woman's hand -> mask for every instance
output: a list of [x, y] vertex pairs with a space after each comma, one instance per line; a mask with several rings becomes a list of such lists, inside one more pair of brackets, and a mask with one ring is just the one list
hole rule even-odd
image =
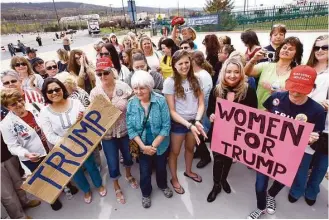
[[151, 156], [155, 154], [157, 150], [155, 150], [157, 149], [151, 146], [145, 146], [141, 149], [143, 149], [143, 153]]
[[212, 114], [211, 114], [209, 118], [210, 122], [214, 122], [216, 117], [214, 113]]
[[197, 145], [201, 144], [200, 143], [200, 141], [199, 137], [200, 133], [198, 129], [195, 125], [192, 125], [190, 129], [196, 141]]
[[83, 112], [79, 112], [79, 113], [77, 117], [77, 121], [79, 121], [83, 118], [84, 114]]
[[256, 62], [261, 60], [265, 58], [266, 51], [265, 53], [265, 51], [261, 49], [262, 50], [257, 51], [254, 56], [250, 61], [252, 62]]
[[38, 153], [26, 153], [24, 156], [30, 160], [30, 161], [35, 162], [39, 161], [40, 159], [40, 154]]
[[207, 138], [207, 134], [205, 133], [203, 125], [198, 121], [196, 121], [195, 126], [196, 126], [198, 130], [201, 134], [203, 137]]
[[319, 133], [315, 132], [312, 132], [310, 135], [309, 139], [309, 143], [310, 145], [317, 141], [319, 138]]

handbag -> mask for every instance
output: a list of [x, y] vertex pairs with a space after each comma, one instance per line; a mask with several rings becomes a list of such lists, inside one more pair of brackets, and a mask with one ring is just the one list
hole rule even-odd
[[[130, 140], [129, 145], [130, 154], [131, 154], [134, 159], [135, 157], [135, 159], [139, 157], [140, 152], [140, 148], [136, 141], [134, 140]], [[146, 118], [144, 119], [143, 124], [142, 131], [140, 135], [139, 136], [141, 137], [144, 131], [147, 121], [148, 120], [151, 109], [152, 103], [150, 104], [150, 108], [149, 110]]]

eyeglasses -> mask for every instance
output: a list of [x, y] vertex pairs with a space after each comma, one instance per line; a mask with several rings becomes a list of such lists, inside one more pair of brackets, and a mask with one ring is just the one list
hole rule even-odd
[[13, 66], [18, 67], [23, 66], [27, 66], [29, 64], [25, 63], [17, 63]]
[[103, 56], [109, 56], [111, 54], [109, 53], [100, 53], [98, 54], [102, 57]]
[[11, 104], [8, 105], [14, 108], [18, 106], [17, 105], [20, 103], [23, 103], [24, 101], [24, 99], [20, 98], [22, 99], [19, 99], [15, 102]]
[[95, 74], [99, 77], [102, 77], [103, 75], [106, 76], [110, 74], [112, 72], [108, 71], [104, 71], [102, 72], [98, 72]]
[[180, 49], [186, 50], [190, 49], [190, 47], [180, 47]]
[[327, 51], [328, 49], [328, 45], [323, 45], [325, 46], [315, 46], [312, 48], [316, 51], [319, 51], [320, 49], [324, 51]]
[[18, 80], [13, 80], [9, 81], [3, 82], [3, 86], [4, 85], [14, 84], [18, 82]]
[[53, 94], [55, 91], [55, 93], [59, 93], [62, 89], [60, 88], [56, 88], [52, 90], [48, 90], [47, 93], [48, 94]]
[[57, 69], [57, 65], [54, 65], [46, 67], [47, 70]]

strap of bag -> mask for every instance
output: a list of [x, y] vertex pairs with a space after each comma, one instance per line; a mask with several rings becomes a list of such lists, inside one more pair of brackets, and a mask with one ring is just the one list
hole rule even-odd
[[146, 118], [143, 123], [143, 126], [142, 131], [140, 135], [140, 138], [143, 133], [145, 129], [146, 124], [148, 120], [152, 105], [152, 101], [150, 104], [150, 107]]
[[40, 107], [35, 103], [33, 102], [31, 103], [35, 109], [39, 112], [41, 111]]

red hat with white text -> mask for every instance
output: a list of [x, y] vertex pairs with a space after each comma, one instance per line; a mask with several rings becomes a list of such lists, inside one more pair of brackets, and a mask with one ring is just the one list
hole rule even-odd
[[292, 70], [289, 77], [286, 82], [285, 86], [286, 90], [296, 92], [303, 94], [309, 94], [313, 90], [315, 81], [317, 76], [317, 73], [315, 69], [309, 66], [305, 65], [299, 65], [292, 69]]

